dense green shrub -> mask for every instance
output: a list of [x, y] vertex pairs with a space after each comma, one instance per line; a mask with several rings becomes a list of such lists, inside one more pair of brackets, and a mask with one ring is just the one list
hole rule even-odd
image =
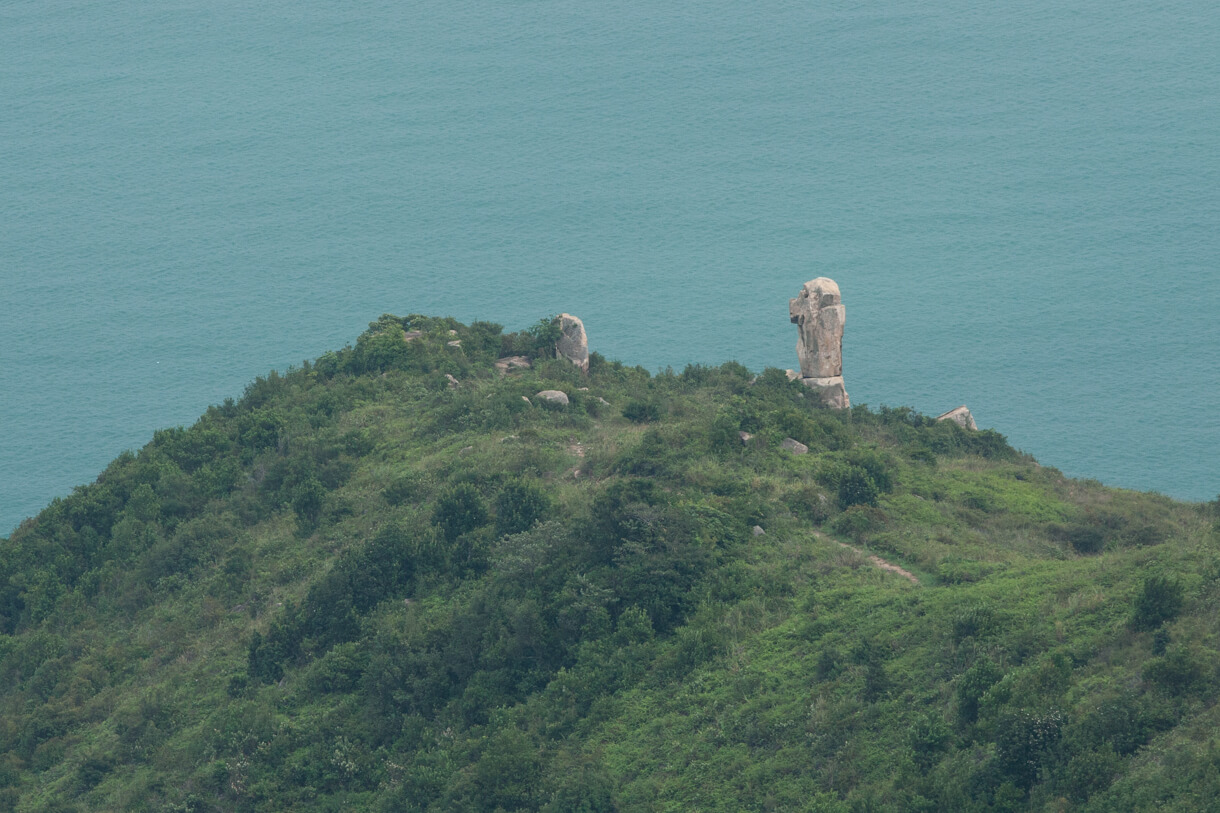
[[397, 506], [407, 503], [416, 503], [425, 499], [430, 491], [430, 484], [425, 477], [417, 473], [408, 473], [394, 480], [382, 490], [382, 495], [390, 505]]
[[654, 401], [633, 400], [627, 403], [622, 412], [623, 416], [634, 423], [644, 423], [657, 421], [660, 417], [660, 406]]
[[1094, 794], [1107, 788], [1118, 773], [1121, 765], [1119, 757], [1112, 749], [1104, 748], [1076, 754], [1061, 771], [1059, 784], [1067, 797], [1078, 803], [1084, 803]]
[[1077, 553], [1088, 555], [1099, 553], [1106, 547], [1106, 535], [1103, 529], [1095, 525], [1082, 524], [1062, 525], [1052, 526], [1052, 531], [1057, 537], [1067, 541]]
[[1182, 585], [1175, 579], [1162, 575], [1153, 575], [1145, 578], [1139, 595], [1136, 600], [1131, 621], [1132, 626], [1138, 630], [1151, 630], [1177, 617], [1181, 610], [1184, 602], [1184, 593]]
[[[588, 376], [553, 355], [553, 320], [507, 336], [495, 325], [416, 315], [380, 318], [353, 346], [252, 383], [241, 400], [210, 408], [194, 427], [159, 432], [145, 449], [119, 456], [94, 484], [74, 490], [0, 543], [0, 809], [376, 810], [916, 810], [1141, 809], [1155, 802], [1196, 810], [1216, 793], [1204, 731], [1216, 684], [1208, 614], [1217, 568], [1199, 507], [1069, 479], [1012, 451], [998, 434], [967, 431], [905, 409], [824, 410], [776, 369], [753, 373], [736, 363], [655, 374], [592, 355]], [[918, 569], [916, 585], [839, 546], [850, 539]], [[569, 410], [534, 410], [520, 397], [560, 386], [573, 396]], [[507, 347], [534, 356], [535, 366], [499, 376], [491, 365]], [[632, 400], [659, 408], [644, 428], [619, 413]], [[783, 455], [775, 446], [788, 435], [809, 445], [808, 456]], [[1129, 627], [1124, 626], [1120, 596], [1133, 596]], [[1197, 573], [1163, 584], [1146, 574]], [[1064, 556], [1057, 540], [1095, 558]]]
[[925, 713], [918, 716], [908, 730], [907, 739], [909, 745], [916, 756], [917, 763], [925, 770], [939, 759], [940, 755], [951, 746], [953, 739], [951, 730], [939, 713]]
[[536, 485], [516, 479], [506, 484], [497, 495], [495, 506], [496, 515], [495, 532], [497, 536], [522, 532], [527, 530], [544, 518], [550, 506], [550, 502], [545, 493]]
[[486, 505], [477, 488], [467, 483], [460, 483], [441, 493], [432, 516], [432, 523], [440, 527], [445, 538], [451, 542], [455, 541], [458, 537], [487, 523], [489, 517]]
[[856, 466], [849, 466], [839, 479], [838, 492], [838, 500], [841, 508], [846, 508], [859, 505], [875, 506], [881, 491], [877, 484], [866, 469]]
[[1146, 664], [1143, 670], [1143, 678], [1158, 688], [1173, 696], [1181, 696], [1204, 692], [1209, 687], [1212, 677], [1199, 654], [1190, 647], [1176, 646], [1168, 649], [1165, 655], [1153, 659]]
[[1037, 780], [1043, 764], [1059, 739], [1064, 721], [1063, 715], [1055, 709], [1041, 714], [1024, 710], [1006, 711], [996, 723], [996, 757], [999, 768], [1018, 788], [1027, 789]]
[[309, 526], [317, 523], [321, 514], [324, 499], [327, 491], [316, 478], [311, 477], [295, 486], [292, 491], [291, 503], [293, 509], [302, 522]]
[[1003, 677], [1003, 671], [988, 658], [981, 658], [958, 678], [956, 687], [957, 711], [959, 720], [967, 724], [974, 723], [978, 717], [979, 703], [985, 693]]

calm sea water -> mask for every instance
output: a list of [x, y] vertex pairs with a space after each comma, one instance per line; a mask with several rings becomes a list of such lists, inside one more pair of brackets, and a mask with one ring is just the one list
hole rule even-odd
[[516, 329], [564, 309], [584, 317], [594, 350], [651, 368], [736, 359], [754, 368], [795, 366], [795, 328], [787, 323], [787, 299], [814, 275], [838, 280], [848, 311], [844, 369], [853, 402], [913, 406], [932, 415], [966, 402], [981, 422], [1065, 473], [1200, 501], [1220, 493], [1220, 320], [1220, 7], [1204, 0], [1015, 0], [997, 5], [955, 0], [801, 3], [782, 0], [677, 4], [591, 0], [317, 2], [6, 0], [0, 13], [0, 533], [96, 473], [121, 450], [140, 447], [156, 428], [188, 422], [259, 375], [346, 344], [381, 312], [419, 312], [496, 320]]

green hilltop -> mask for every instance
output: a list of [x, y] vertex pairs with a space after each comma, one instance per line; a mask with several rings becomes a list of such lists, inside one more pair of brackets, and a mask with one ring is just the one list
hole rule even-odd
[[[555, 322], [508, 335], [491, 323], [387, 314], [345, 349], [252, 383], [240, 399], [212, 407], [191, 427], [164, 430], [0, 541], [0, 808], [27, 811], [761, 811], [1208, 810], [1220, 799], [1217, 508], [1068, 478], [1010, 447], [1004, 437], [897, 408], [829, 410], [780, 370], [750, 371], [735, 363], [654, 374], [592, 354], [587, 374], [554, 355]], [[498, 372], [496, 359], [525, 355], [533, 364]], [[536, 397], [542, 389], [566, 393], [566, 406]]]

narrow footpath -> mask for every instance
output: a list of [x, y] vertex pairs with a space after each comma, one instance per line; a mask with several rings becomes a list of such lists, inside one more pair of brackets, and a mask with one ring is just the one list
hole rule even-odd
[[867, 558], [869, 562], [880, 569], [897, 574], [905, 578], [915, 585], [920, 585], [920, 581], [914, 574], [875, 555], [868, 554], [861, 550], [845, 543], [832, 540], [821, 532], [813, 531], [816, 536], [827, 541], [833, 541], [842, 547], [853, 551]]

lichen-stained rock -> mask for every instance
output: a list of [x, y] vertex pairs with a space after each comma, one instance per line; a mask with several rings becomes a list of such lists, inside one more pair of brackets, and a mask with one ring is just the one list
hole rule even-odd
[[545, 390], [537, 393], [535, 397], [554, 405], [559, 406], [567, 406], [569, 403], [569, 399], [566, 393], [556, 390]]
[[561, 336], [556, 345], [556, 352], [559, 357], [566, 358], [583, 371], [588, 373], [589, 363], [589, 354], [587, 337], [582, 320], [567, 313], [559, 314], [558, 321], [561, 332]]
[[824, 404], [833, 409], [846, 409], [850, 407], [850, 400], [842, 376], [823, 378], [801, 378], [801, 383], [817, 393]]
[[824, 378], [842, 375], [842, 339], [845, 321], [845, 309], [841, 302], [840, 291], [835, 281], [822, 277], [806, 282], [797, 297], [790, 300], [790, 321], [798, 326], [799, 334], [797, 348], [801, 374], [803, 378]]
[[838, 285], [831, 279], [819, 277], [804, 284], [798, 296], [790, 300], [790, 321], [798, 326], [798, 341], [796, 346], [800, 369], [799, 376], [804, 384], [817, 392], [826, 405], [836, 409], [847, 409], [850, 405], [842, 376], [842, 340], [845, 322], [845, 310]]
[[966, 429], [971, 430], [977, 430], [977, 426], [973, 417], [967, 406], [962, 405], [941, 415], [936, 418], [937, 421], [946, 420], [951, 420]]
[[781, 443], [781, 448], [797, 455], [802, 455], [808, 453], [808, 446], [792, 438], [785, 438]]

